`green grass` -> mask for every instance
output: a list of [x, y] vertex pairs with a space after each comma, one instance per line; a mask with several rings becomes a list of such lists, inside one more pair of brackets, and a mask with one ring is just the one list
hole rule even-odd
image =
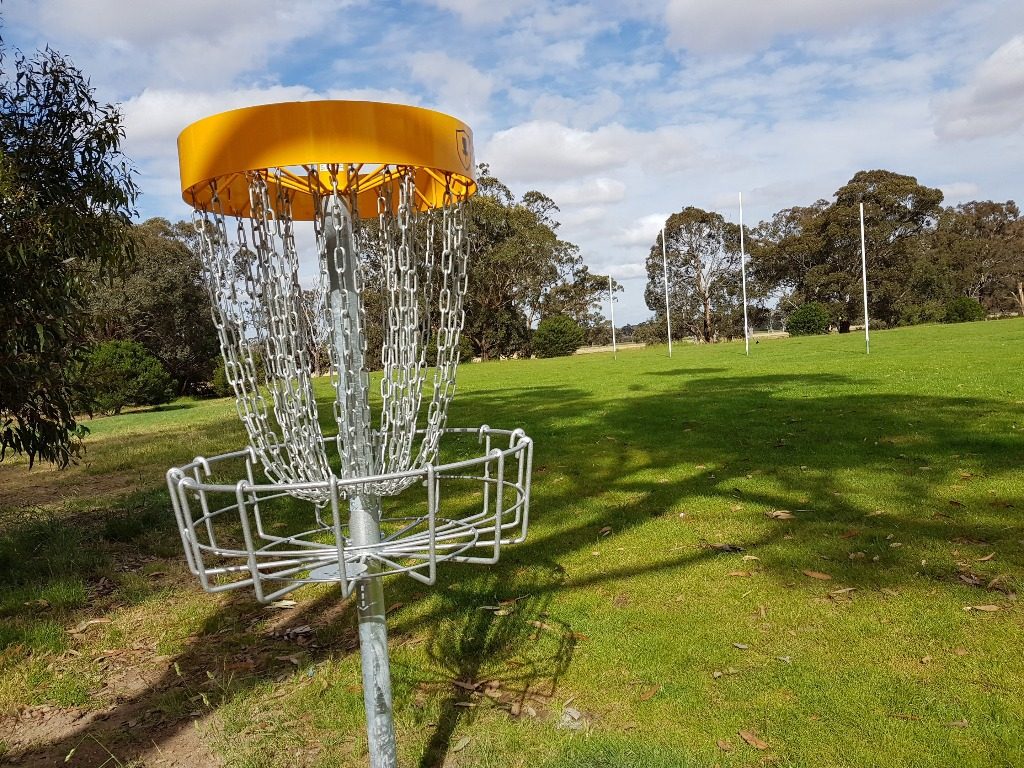
[[[522, 427], [536, 440], [531, 536], [493, 568], [447, 565], [433, 589], [402, 579], [388, 580], [394, 687], [401, 765], [467, 766], [950, 766], [1004, 766], [1024, 764], [1022, 612], [1015, 595], [1024, 583], [1024, 319], [950, 326], [927, 326], [874, 333], [869, 357], [858, 335], [762, 341], [746, 359], [741, 344], [647, 350], [462, 366], [450, 425]], [[220, 399], [94, 421], [84, 464], [63, 474], [40, 472], [37, 481], [82, 489], [64, 502], [3, 508], [0, 547], [0, 706], [9, 711], [28, 703], [104, 705], [115, 697], [92, 658], [111, 649], [154, 654], [164, 673], [132, 703], [174, 718], [200, 718], [207, 741], [232, 766], [363, 765], [365, 743], [352, 610], [325, 587], [302, 589], [292, 612], [262, 608], [247, 595], [206, 596], [185, 573], [161, 477], [167, 467], [244, 444], [232, 403]], [[305, 624], [315, 628], [315, 644], [299, 645], [280, 630]], [[472, 694], [451, 681], [497, 681], [491, 696]], [[769, 745], [762, 752], [742, 742], [738, 731], [751, 731]], [[24, 467], [0, 468], [0, 482], [23, 479]], [[580, 713], [576, 728], [560, 728], [567, 705]], [[76, 634], [66, 632], [92, 617], [111, 620]], [[484, 609], [514, 599], [511, 612]], [[793, 519], [768, 519], [775, 510], [789, 510]]]

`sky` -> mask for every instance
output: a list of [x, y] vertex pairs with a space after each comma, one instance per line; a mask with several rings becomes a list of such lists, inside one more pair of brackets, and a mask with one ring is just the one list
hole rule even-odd
[[1024, 168], [1024, 7], [1022, 0], [602, 0], [576, 3], [547, 0], [423, 0], [419, 2], [344, 0], [7, 0], [0, 5], [5, 43], [27, 52], [48, 45], [69, 56], [89, 77], [100, 99], [122, 104], [126, 134], [124, 149], [139, 170], [139, 217], [185, 218], [190, 214], [179, 193], [175, 137], [190, 122], [227, 109], [270, 102], [329, 98], [386, 101], [423, 106], [451, 114], [473, 127], [477, 158], [518, 195], [537, 188], [560, 207], [561, 237], [579, 245], [591, 270], [616, 277], [625, 287], [614, 308], [617, 324], [643, 321], [652, 315], [644, 304], [645, 260], [667, 215], [691, 204], [739, 221], [738, 194], [743, 193], [745, 224], [754, 224], [781, 209], [829, 197], [859, 170], [882, 168], [915, 176], [920, 182], [943, 189], [947, 204], [980, 199], [1019, 200]]

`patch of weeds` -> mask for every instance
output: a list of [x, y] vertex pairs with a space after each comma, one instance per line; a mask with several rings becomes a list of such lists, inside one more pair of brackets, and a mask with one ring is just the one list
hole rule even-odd
[[47, 701], [62, 707], [83, 706], [89, 703], [91, 696], [91, 681], [79, 672], [58, 675], [47, 687], [46, 692]]

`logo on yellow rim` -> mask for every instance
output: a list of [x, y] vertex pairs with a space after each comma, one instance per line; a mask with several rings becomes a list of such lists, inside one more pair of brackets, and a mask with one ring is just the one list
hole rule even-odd
[[456, 130], [456, 140], [458, 155], [466, 171], [471, 170], [473, 162], [473, 152], [472, 139], [468, 131], [460, 128]]

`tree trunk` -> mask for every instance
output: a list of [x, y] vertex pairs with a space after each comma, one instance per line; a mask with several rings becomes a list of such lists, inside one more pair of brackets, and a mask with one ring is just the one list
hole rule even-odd
[[1018, 312], [1024, 317], [1024, 282], [1021, 281], [1017, 281], [1016, 286], [1016, 291], [1010, 294], [1011, 296], [1018, 306]]

